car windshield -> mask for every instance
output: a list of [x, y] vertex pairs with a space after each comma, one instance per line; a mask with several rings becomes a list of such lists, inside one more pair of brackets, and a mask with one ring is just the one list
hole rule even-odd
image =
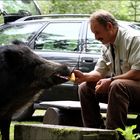
[[127, 21], [124, 21], [118, 20], [118, 23], [120, 27], [128, 29], [134, 31], [138, 31], [139, 33], [140, 29], [140, 26], [138, 26], [139, 24]]
[[134, 23], [130, 25], [131, 27], [137, 30], [140, 30], [140, 24], [136, 23]]
[[30, 40], [31, 38], [34, 34], [36, 32], [43, 26], [43, 23], [33, 23], [31, 24], [23, 24], [11, 26], [5, 28], [1, 30], [0, 31], [0, 45], [5, 45], [10, 43], [14, 40], [16, 39], [20, 40], [24, 42], [28, 42], [29, 38]]

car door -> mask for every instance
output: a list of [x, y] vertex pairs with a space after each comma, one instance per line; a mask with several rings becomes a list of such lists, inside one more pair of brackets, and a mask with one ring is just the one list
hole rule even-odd
[[[34, 41], [35, 47], [35, 52], [44, 58], [48, 60], [51, 60], [68, 65], [71, 69], [77, 68], [78, 70], [79, 68], [79, 61], [81, 53], [81, 47], [80, 49], [81, 41], [81, 36], [80, 36], [83, 23], [83, 21], [68, 21], [64, 20], [66, 21], [55, 21], [49, 22], [46, 26], [37, 37]], [[78, 99], [77, 90], [77, 85], [69, 81], [65, 83], [54, 87], [44, 92], [47, 92], [43, 94], [43, 98], [40, 99], [43, 100], [76, 100]]]

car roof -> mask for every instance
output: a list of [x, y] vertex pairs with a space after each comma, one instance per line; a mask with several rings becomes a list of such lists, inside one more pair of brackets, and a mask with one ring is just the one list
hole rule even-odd
[[[51, 21], [67, 21], [65, 20], [70, 21], [79, 21], [77, 20], [82, 21], [89, 20], [90, 14], [50, 14], [46, 15], [33, 15], [24, 17], [19, 19], [14, 22], [15, 23], [31, 22], [34, 21], [32, 22]], [[121, 20], [117, 20], [119, 25], [120, 26], [124, 27], [128, 27], [128, 26], [135, 29], [140, 29], [140, 24], [136, 22], [126, 21]]]
[[52, 14], [54, 15], [50, 14], [52, 15], [42, 15], [28, 16], [21, 18], [13, 22], [9, 22], [5, 24], [2, 24], [7, 26], [12, 25], [10, 26], [19, 24], [34, 23], [53, 22], [67, 22], [65, 21], [70, 22], [79, 22], [77, 21], [81, 22], [88, 21], [89, 19], [88, 14], [84, 15], [78, 14], [75, 15], [71, 14]]
[[82, 21], [86, 20], [86, 22], [89, 18], [89, 15], [87, 14], [82, 15], [84, 14], [50, 14], [48, 15], [41, 15], [27, 16], [19, 19], [13, 22], [14, 23], [20, 23], [35, 22], [39, 22], [43, 21], [42, 22], [48, 21], [52, 22], [50, 21]]
[[[12, 25], [10, 26], [15, 25], [22, 24], [31, 23], [39, 23], [43, 22], [41, 23], [48, 22], [79, 22], [77, 21], [82, 22], [86, 22], [84, 21], [88, 22], [89, 20], [90, 14], [50, 14], [46, 15], [37, 15], [27, 16], [19, 19], [13, 22], [10, 22], [5, 25], [9, 25], [7, 26]], [[130, 29], [130, 30], [138, 32], [139, 35], [140, 28], [136, 23], [127, 21], [117, 20], [120, 27], [122, 27], [126, 29]]]

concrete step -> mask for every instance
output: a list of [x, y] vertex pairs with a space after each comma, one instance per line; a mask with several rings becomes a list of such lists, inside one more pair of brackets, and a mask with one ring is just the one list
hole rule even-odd
[[113, 130], [97, 129], [80, 127], [68, 126], [55, 125], [41, 124], [17, 124], [16, 126], [15, 124], [14, 139], [15, 140], [118, 140], [118, 136], [117, 131]]

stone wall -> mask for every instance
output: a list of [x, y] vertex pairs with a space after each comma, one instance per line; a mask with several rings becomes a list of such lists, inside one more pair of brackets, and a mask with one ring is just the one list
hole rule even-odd
[[118, 140], [118, 136], [117, 132], [113, 130], [97, 129], [88, 128], [80, 127], [73, 127], [69, 126], [53, 125], [35, 124], [29, 125], [17, 124], [16, 126], [15, 124], [14, 139], [15, 140]]

